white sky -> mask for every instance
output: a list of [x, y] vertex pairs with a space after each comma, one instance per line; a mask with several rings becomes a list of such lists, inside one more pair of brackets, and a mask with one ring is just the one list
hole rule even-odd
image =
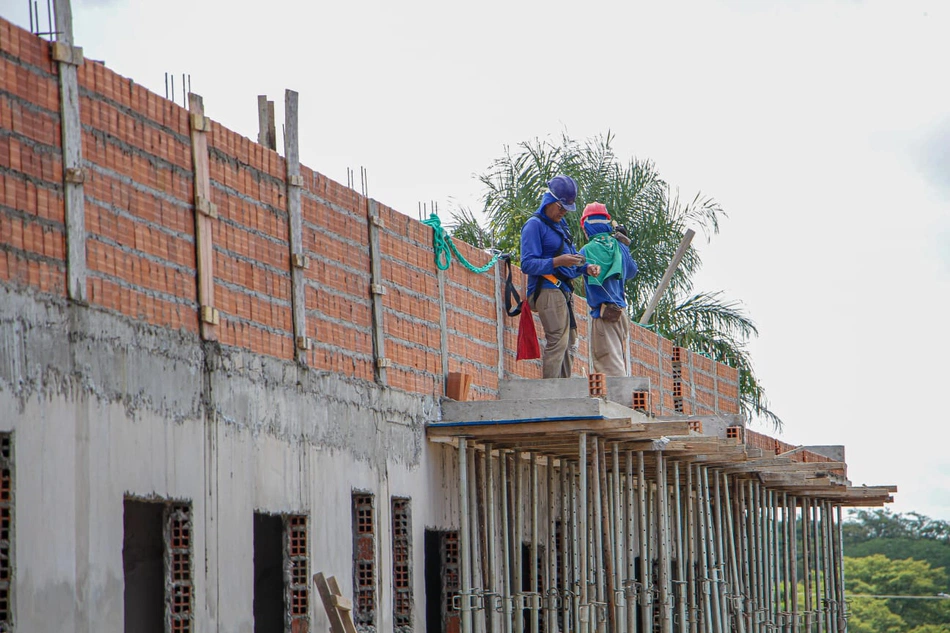
[[[762, 333], [751, 350], [774, 409], [788, 424], [782, 439], [795, 443], [845, 444], [853, 483], [899, 485], [895, 509], [950, 520], [950, 417], [947, 412], [950, 286], [950, 88], [946, 78], [950, 49], [950, 5], [939, 0], [646, 2], [484, 0], [463, 4], [441, 1], [302, 2], [74, 0], [75, 35], [87, 55], [163, 95], [165, 73], [190, 73], [193, 91], [203, 95], [208, 116], [256, 140], [256, 95], [269, 94], [281, 122], [285, 87], [300, 92], [301, 161], [344, 183], [347, 168], [367, 167], [370, 195], [415, 217], [418, 203], [435, 200], [445, 213], [454, 202], [478, 210], [480, 188], [475, 178], [510, 144], [568, 133], [577, 140], [612, 130], [620, 157], [652, 158], [664, 178], [689, 198], [699, 191], [720, 201], [730, 217], [710, 244], [698, 243], [705, 261], [697, 286], [742, 300]], [[0, 0], [0, 14], [25, 27], [29, 23], [26, 0]]]

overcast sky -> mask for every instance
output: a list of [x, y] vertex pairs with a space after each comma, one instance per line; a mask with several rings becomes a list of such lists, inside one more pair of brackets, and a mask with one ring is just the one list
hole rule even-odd
[[[475, 178], [509, 145], [535, 138], [588, 137], [612, 130], [620, 157], [652, 158], [661, 174], [688, 199], [699, 191], [720, 201], [729, 216], [711, 243], [698, 243], [705, 263], [697, 289], [721, 291], [743, 302], [762, 333], [752, 345], [754, 361], [774, 409], [788, 424], [782, 439], [793, 443], [846, 445], [850, 479], [856, 484], [898, 484], [895, 508], [950, 520], [950, 416], [948, 412], [950, 333], [950, 98], [947, 69], [950, 54], [950, 6], [937, 0], [648, 2], [521, 2], [517, 0], [364, 2], [74, 0], [75, 40], [90, 57], [164, 95], [165, 73], [190, 73], [192, 90], [203, 95], [208, 116], [256, 140], [256, 95], [265, 93], [276, 102], [279, 131], [285, 87], [300, 92], [301, 161], [343, 183], [348, 169], [368, 168], [369, 194], [415, 218], [419, 201], [479, 208], [480, 189]], [[0, 0], [3, 16], [28, 27], [26, 0]]]

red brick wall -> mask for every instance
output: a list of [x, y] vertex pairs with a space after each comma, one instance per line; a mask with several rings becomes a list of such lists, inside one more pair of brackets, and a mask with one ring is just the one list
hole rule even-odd
[[[166, 328], [199, 333], [193, 166], [189, 112], [95, 62], [87, 61], [79, 69], [87, 259], [87, 294], [91, 305]], [[212, 223], [214, 303], [221, 315], [216, 336], [221, 343], [284, 359], [295, 358], [285, 160], [280, 155], [212, 121], [208, 142], [211, 199], [219, 213]], [[66, 250], [57, 66], [50, 61], [49, 44], [0, 18], [0, 284], [29, 287], [60, 298], [66, 295]], [[368, 200], [354, 191], [301, 165], [303, 248], [311, 263], [304, 271], [307, 335], [313, 343], [305, 358], [310, 367], [370, 380], [374, 375]], [[442, 364], [439, 287], [430, 227], [378, 204], [380, 268], [386, 293], [382, 298], [387, 379], [392, 387], [422, 393], [442, 393]], [[455, 261], [444, 274], [448, 369], [473, 375], [472, 398], [495, 398], [499, 362], [495, 273], [474, 275]], [[685, 351], [680, 381], [689, 414], [738, 412], [736, 371]], [[632, 373], [651, 378], [653, 411], [660, 415], [674, 414], [673, 344], [643, 328], [631, 326]], [[503, 369], [507, 377], [540, 378], [540, 361], [515, 361], [518, 319], [504, 317]], [[579, 343], [574, 369], [579, 376], [588, 372], [588, 309], [582, 298], [575, 298]], [[486, 263], [489, 255], [461, 242], [457, 249], [476, 266]]]

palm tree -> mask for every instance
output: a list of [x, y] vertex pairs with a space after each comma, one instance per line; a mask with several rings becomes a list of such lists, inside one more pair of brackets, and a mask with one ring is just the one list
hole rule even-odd
[[[623, 162], [615, 154], [612, 145], [614, 138], [610, 132], [580, 143], [563, 134], [559, 142], [536, 140], [519, 144], [513, 152], [510, 147], [478, 178], [486, 189], [483, 198], [487, 229], [481, 229], [470, 210], [454, 215], [456, 237], [483, 248], [488, 245], [513, 255], [513, 261], [520, 260], [520, 231], [524, 223], [536, 210], [547, 181], [557, 174], [571, 175], [579, 184], [578, 204], [594, 201], [605, 203], [615, 221], [631, 228], [631, 252], [639, 267], [639, 274], [627, 284], [626, 291], [631, 319], [638, 320], [655, 290], [688, 227], [700, 228], [708, 239], [719, 231], [719, 218], [726, 214], [715, 199], [697, 195], [687, 203], [661, 178], [652, 161], [635, 159]], [[654, 314], [650, 327], [679, 345], [739, 369], [741, 410], [748, 419], [761, 419], [779, 431], [783, 422], [770, 410], [765, 392], [755, 374], [747, 348], [748, 340], [759, 332], [738, 302], [724, 299], [720, 292], [694, 292], [691, 280], [702, 264], [698, 251], [691, 246], [686, 252]], [[576, 238], [582, 238], [578, 214], [570, 214], [567, 219]]]

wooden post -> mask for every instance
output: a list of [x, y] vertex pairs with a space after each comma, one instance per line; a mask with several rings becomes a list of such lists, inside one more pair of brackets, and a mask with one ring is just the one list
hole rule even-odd
[[667, 269], [647, 307], [640, 319], [639, 324], [646, 325], [649, 321], [659, 301], [666, 289], [672, 277], [682, 258], [685, 254], [691, 241], [695, 234], [694, 230], [688, 229], [685, 234]]
[[69, 0], [54, 0], [56, 39], [52, 46], [52, 56], [58, 63], [64, 187], [64, 200], [66, 224], [67, 266], [67, 281], [68, 297], [75, 301], [86, 302], [86, 234], [84, 224], [84, 203], [81, 134], [77, 69], [83, 62], [82, 48], [74, 46], [73, 39], [71, 5]]
[[496, 318], [496, 338], [498, 355], [497, 366], [497, 375], [500, 388], [500, 382], [505, 378], [505, 320], [506, 314], [503, 304], [503, 288], [504, 282], [502, 268], [505, 264], [504, 259], [499, 259], [494, 267], [495, 281], [494, 294], [495, 292]]
[[194, 169], [194, 180], [196, 219], [196, 252], [198, 285], [199, 317], [202, 337], [206, 340], [217, 340], [216, 326], [220, 323], [218, 311], [214, 306], [213, 244], [212, 234], [213, 220], [217, 218], [217, 210], [211, 199], [207, 134], [210, 130], [210, 121], [205, 117], [202, 96], [189, 92], [188, 97], [190, 116], [191, 139]]
[[276, 151], [276, 127], [274, 109], [274, 102], [267, 100], [266, 95], [258, 95], [258, 108], [259, 128], [258, 143], [269, 149]]
[[376, 378], [379, 383], [385, 385], [387, 381], [386, 369], [391, 364], [385, 353], [385, 334], [383, 320], [383, 296], [386, 291], [382, 278], [380, 259], [379, 229], [384, 223], [379, 216], [377, 201], [367, 198], [371, 273], [371, 284], [370, 288], [373, 314], [373, 335]]
[[298, 129], [298, 93], [291, 90], [285, 90], [285, 132], [284, 145], [286, 157], [288, 213], [289, 217], [293, 323], [296, 360], [306, 366], [307, 352], [311, 346], [306, 325], [305, 269], [309, 267], [309, 260], [303, 249], [301, 207], [301, 189], [303, 185], [303, 179], [300, 173]]
[[446, 381], [449, 374], [448, 331], [447, 326], [447, 312], [445, 296], [445, 270], [437, 269], [437, 277], [439, 297], [440, 348], [440, 353], [443, 381], [443, 394], [447, 396], [447, 388]]

